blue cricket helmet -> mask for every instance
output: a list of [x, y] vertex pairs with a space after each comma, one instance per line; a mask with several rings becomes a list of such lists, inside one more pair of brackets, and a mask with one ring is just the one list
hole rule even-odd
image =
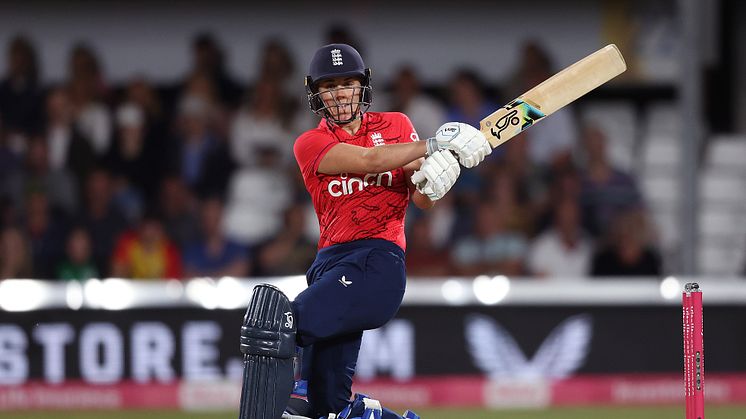
[[349, 45], [345, 44], [329, 44], [318, 49], [312, 58], [309, 69], [309, 76], [312, 82], [316, 83], [321, 80], [336, 77], [343, 77], [356, 76], [362, 78], [367, 77], [368, 70], [365, 66], [362, 58], [356, 49]]
[[359, 77], [362, 87], [360, 97], [360, 113], [365, 112], [370, 105], [372, 98], [371, 73], [370, 69], [366, 68], [362, 58], [356, 49], [346, 44], [329, 44], [318, 49], [312, 58], [309, 68], [309, 73], [305, 81], [310, 108], [314, 113], [338, 123], [345, 123], [355, 119], [344, 121], [334, 120], [325, 106], [318, 92], [318, 83], [323, 80], [338, 77]]

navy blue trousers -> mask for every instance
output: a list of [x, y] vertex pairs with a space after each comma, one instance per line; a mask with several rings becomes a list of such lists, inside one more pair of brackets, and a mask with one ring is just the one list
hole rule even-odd
[[369, 239], [331, 246], [319, 251], [314, 262], [306, 273], [308, 288], [299, 294], [292, 303], [297, 320], [298, 344], [303, 347], [302, 378], [308, 381], [308, 398], [314, 417], [325, 416], [330, 413], [339, 413], [348, 403], [352, 394], [351, 388], [363, 331], [380, 327], [389, 321], [397, 312], [404, 294], [406, 278], [404, 253], [400, 247], [386, 240]]

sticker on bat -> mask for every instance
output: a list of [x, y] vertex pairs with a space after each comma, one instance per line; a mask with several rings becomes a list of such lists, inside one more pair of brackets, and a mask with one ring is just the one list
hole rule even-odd
[[502, 132], [507, 129], [513, 127], [519, 127], [519, 129], [512, 135], [514, 135], [526, 129], [546, 115], [534, 106], [520, 99], [516, 99], [503, 108], [507, 113], [500, 118], [490, 130], [493, 136], [499, 139]]

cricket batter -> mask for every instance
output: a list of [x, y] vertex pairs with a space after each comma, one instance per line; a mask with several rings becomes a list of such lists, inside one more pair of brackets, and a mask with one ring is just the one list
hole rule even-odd
[[[360, 396], [351, 401], [351, 388], [363, 331], [383, 326], [396, 314], [403, 297], [406, 284], [404, 218], [410, 198], [419, 208], [428, 209], [450, 190], [460, 174], [459, 162], [466, 167], [476, 167], [492, 150], [480, 131], [463, 123], [448, 123], [442, 126], [433, 138], [421, 142], [408, 117], [400, 113], [382, 113], [366, 112], [372, 100], [371, 73], [356, 50], [347, 44], [330, 44], [320, 48], [312, 59], [306, 85], [310, 110], [323, 118], [317, 127], [302, 134], [295, 142], [294, 153], [318, 217], [321, 232], [316, 259], [306, 273], [308, 286], [292, 303], [278, 288], [262, 284], [255, 288], [241, 329], [241, 350], [244, 355], [244, 375], [239, 419], [279, 419], [283, 412], [315, 418], [336, 414], [343, 419], [363, 416], [376, 402]], [[297, 346], [302, 348], [301, 380], [295, 383], [293, 366]], [[383, 408], [383, 419], [402, 419], [396, 413]], [[416, 170], [426, 179], [415, 185], [411, 179]], [[307, 398], [289, 397], [293, 393]]]

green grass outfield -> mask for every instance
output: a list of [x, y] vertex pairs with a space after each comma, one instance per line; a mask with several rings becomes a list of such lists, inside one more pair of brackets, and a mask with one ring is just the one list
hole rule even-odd
[[[592, 408], [555, 408], [547, 410], [496, 410], [474, 409], [427, 409], [417, 410], [423, 419], [585, 419], [684, 419], [684, 407], [594, 407]], [[55, 412], [0, 412], [0, 418], [5, 419], [159, 419], [236, 419], [237, 413], [233, 412], [209, 413], [187, 413], [171, 411], [103, 411], [81, 412], [53, 411]], [[706, 419], [741, 419], [746, 418], [746, 406], [712, 406], [706, 408]]]

